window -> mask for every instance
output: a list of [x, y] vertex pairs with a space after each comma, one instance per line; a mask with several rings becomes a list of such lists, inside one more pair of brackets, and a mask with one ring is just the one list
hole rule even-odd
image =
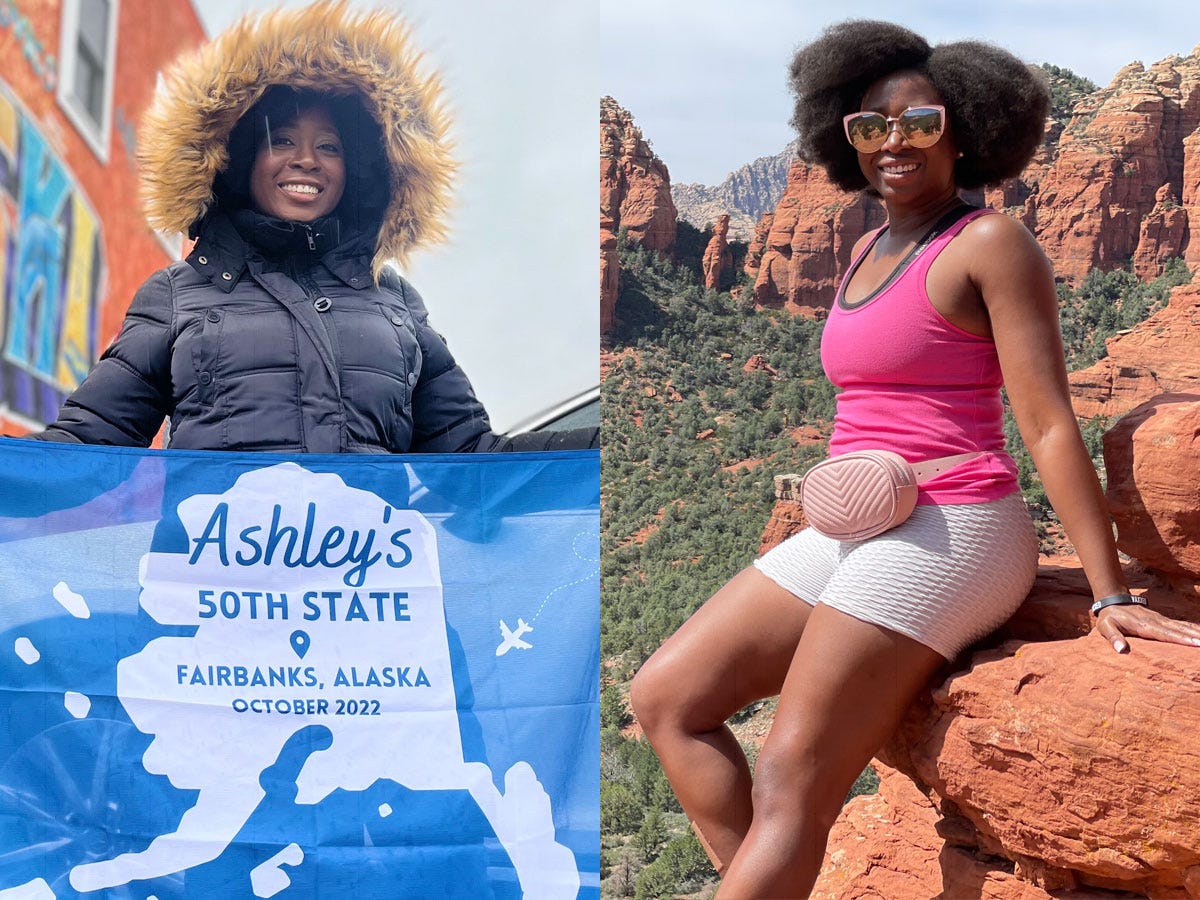
[[65, 0], [63, 5], [58, 100], [67, 115], [102, 161], [107, 162], [111, 127], [112, 94], [115, 57], [117, 0]]

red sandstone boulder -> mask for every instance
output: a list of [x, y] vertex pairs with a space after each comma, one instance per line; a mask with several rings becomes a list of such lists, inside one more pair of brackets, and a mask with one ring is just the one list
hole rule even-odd
[[[980, 898], [1035, 900], [1132, 896], [1161, 900], [1198, 900], [1200, 892], [1200, 648], [1132, 639], [1128, 654], [1116, 654], [1090, 626], [1091, 591], [1075, 557], [1044, 558], [1034, 590], [1016, 615], [986, 644], [945, 667], [946, 677], [910, 709], [898, 732], [880, 753], [881, 793], [847, 804], [833, 831], [813, 898], [887, 898], [893, 900]], [[1129, 413], [1105, 438], [1109, 491], [1122, 549], [1140, 558], [1126, 567], [1127, 582], [1166, 615], [1200, 622], [1200, 458], [1200, 399], [1200, 394], [1162, 397]], [[777, 503], [761, 549], [775, 544], [803, 515], [794, 497], [798, 476], [777, 476]]]
[[778, 370], [771, 366], [761, 354], [752, 354], [742, 368], [744, 372], [749, 373], [760, 371], [765, 373], [773, 377], [778, 377]]
[[932, 709], [917, 728], [905, 727], [906, 750], [921, 782], [975, 829], [979, 849], [1019, 862], [1028, 875], [1058, 887], [1079, 884], [1138, 891], [1183, 889], [1193, 867], [1200, 866], [1197, 801], [1200, 796], [1200, 768], [1193, 763], [1200, 722], [1200, 680], [1195, 676], [1199, 649], [1132, 640], [1132, 652], [1118, 655], [1096, 634], [1071, 641], [1007, 645], [975, 655], [970, 668], [953, 676], [933, 694]]
[[832, 830], [824, 865], [809, 900], [847, 900], [865, 898], [884, 900], [926, 900], [930, 898], [992, 900], [1082, 900], [1089, 895], [1072, 892], [1052, 894], [1017, 877], [1002, 864], [990, 863], [948, 843], [939, 832], [943, 819], [928, 798], [906, 776], [876, 761], [874, 765], [881, 779], [878, 795], [858, 797], [846, 806]]
[[1085, 418], [1120, 415], [1161, 393], [1200, 391], [1200, 285], [1186, 285], [1173, 289], [1167, 306], [1128, 332], [1109, 339], [1106, 345], [1108, 355], [1091, 367], [1070, 373], [1069, 377], [1073, 406], [1078, 417]]
[[1149, 567], [1171, 576], [1200, 580], [1200, 394], [1165, 394], [1127, 413], [1104, 437], [1105, 466], [1108, 472], [1108, 501], [1117, 525], [1119, 548]]
[[808, 523], [799, 501], [799, 484], [801, 476], [796, 474], [775, 475], [774, 481], [777, 500], [761, 538], [758, 555], [761, 555], [803, 529]]

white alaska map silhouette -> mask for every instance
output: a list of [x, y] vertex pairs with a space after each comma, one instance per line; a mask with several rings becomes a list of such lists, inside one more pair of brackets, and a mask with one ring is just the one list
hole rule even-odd
[[[189, 536], [189, 553], [147, 553], [141, 564], [141, 607], [162, 625], [199, 625], [193, 637], [159, 637], [117, 665], [117, 694], [136, 728], [154, 737], [142, 759], [147, 772], [166, 776], [176, 788], [200, 792], [173, 832], [157, 836], [144, 850], [73, 867], [69, 883], [81, 893], [179, 872], [220, 857], [266, 795], [258, 780], [292, 735], [311, 724], [322, 724], [332, 732], [332, 744], [308, 756], [297, 777], [296, 804], [317, 804], [335, 790], [362, 791], [383, 777], [412, 790], [466, 790], [474, 798], [512, 862], [526, 900], [574, 899], [581, 883], [572, 851], [556, 842], [549, 798], [529, 764], [518, 761], [505, 774], [501, 793], [487, 764], [464, 761], [454, 690], [434, 529], [417, 511], [394, 509], [374, 493], [347, 486], [337, 475], [311, 473], [292, 462], [246, 473], [223, 495], [195, 495], [179, 503], [179, 516]], [[276, 711], [285, 700], [288, 712], [234, 712], [234, 701], [264, 705], [270, 699]], [[344, 712], [354, 700], [358, 713], [335, 715], [340, 700]]]

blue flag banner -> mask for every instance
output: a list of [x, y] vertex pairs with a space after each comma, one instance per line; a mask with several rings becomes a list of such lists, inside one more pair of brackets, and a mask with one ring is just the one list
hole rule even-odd
[[598, 899], [599, 457], [595, 451], [536, 454], [286, 457], [264, 454], [160, 452], [0, 439], [0, 899], [15, 898], [491, 898]]

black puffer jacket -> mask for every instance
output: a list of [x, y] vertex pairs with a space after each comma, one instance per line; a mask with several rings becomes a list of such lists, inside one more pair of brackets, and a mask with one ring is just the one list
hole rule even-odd
[[[134, 297], [120, 334], [41, 439], [146, 446], [169, 416], [171, 448], [323, 452], [452, 452], [597, 446], [596, 429], [510, 438], [493, 434], [485, 412], [439, 335], [430, 327], [421, 297], [385, 263], [405, 259], [412, 248], [439, 237], [453, 164], [446, 150], [446, 125], [434, 81], [420, 73], [403, 29], [387, 16], [349, 13], [341, 4], [321, 4], [244, 21], [175, 67], [144, 122], [141, 140], [143, 185], [148, 217], [161, 229], [190, 232], [198, 241], [188, 258], [153, 275]], [[233, 202], [254, 148], [243, 148], [238, 159], [236, 124], [274, 83], [356, 97], [373, 132], [347, 142], [374, 149], [374, 158], [347, 173], [346, 191], [335, 215], [306, 226], [255, 215]]]
[[171, 420], [170, 446], [175, 448], [315, 452], [446, 452], [588, 446], [591, 433], [505, 438], [491, 433], [486, 413], [439, 335], [429, 325], [420, 295], [400, 277], [386, 271], [378, 286], [370, 274], [370, 259], [361, 241], [320, 253], [306, 253], [307, 229], [259, 217], [255, 228], [293, 231], [290, 247], [272, 247], [283, 255], [264, 256], [263, 249], [246, 243], [227, 216], [212, 215], [188, 260], [156, 273], [138, 290], [119, 336], [42, 437], [102, 444], [148, 445], [168, 414]]

